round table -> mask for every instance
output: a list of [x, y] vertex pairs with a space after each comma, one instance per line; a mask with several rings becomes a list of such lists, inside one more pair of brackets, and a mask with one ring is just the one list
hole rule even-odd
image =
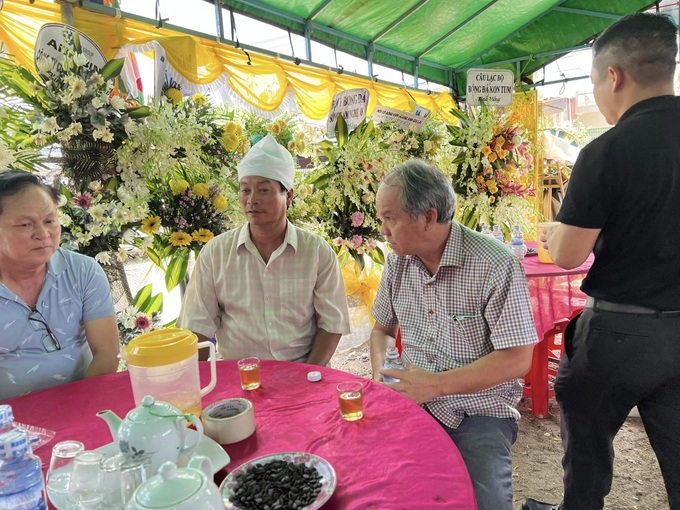
[[[232, 462], [215, 476], [218, 483], [233, 469], [248, 460], [272, 453], [301, 451], [315, 454], [327, 460], [336, 469], [337, 488], [323, 510], [358, 509], [476, 509], [474, 491], [465, 465], [456, 447], [440, 425], [421, 407], [383, 385], [342, 371], [293, 362], [265, 361], [261, 363], [262, 388], [252, 391], [241, 390], [235, 361], [219, 361], [217, 365], [217, 387], [203, 399], [203, 407], [221, 399], [238, 397], [247, 398], [253, 403], [257, 431], [246, 440], [224, 447]], [[48, 465], [52, 446], [59, 441], [70, 439], [82, 441], [87, 449], [93, 449], [111, 442], [110, 430], [104, 421], [96, 417], [97, 410], [110, 409], [123, 418], [134, 405], [128, 373], [122, 372], [67, 384], [3, 402], [12, 405], [16, 421], [56, 431], [54, 439], [34, 452], [42, 458], [44, 470]], [[344, 421], [339, 414], [335, 385], [344, 380], [360, 380], [365, 383], [364, 398], [364, 418], [355, 422]], [[318, 369], [322, 374], [321, 382], [308, 382], [307, 372]], [[201, 361], [200, 369], [203, 382], [209, 379], [209, 364]]]

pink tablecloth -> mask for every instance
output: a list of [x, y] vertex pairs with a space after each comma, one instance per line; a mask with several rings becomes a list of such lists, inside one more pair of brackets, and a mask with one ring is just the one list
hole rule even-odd
[[[540, 263], [537, 256], [524, 257], [523, 264], [529, 287], [533, 312], [537, 333], [541, 339], [544, 333], [551, 329], [557, 320], [569, 318], [574, 311], [585, 306], [586, 295], [580, 289], [581, 282], [592, 265], [593, 257], [592, 252], [586, 262], [577, 268], [569, 270], [564, 270], [553, 264]], [[536, 243], [527, 242], [528, 247], [536, 248]]]
[[[310, 452], [325, 458], [336, 469], [338, 486], [323, 510], [358, 509], [475, 509], [476, 505], [471, 481], [459, 452], [444, 430], [419, 406], [382, 385], [341, 371], [288, 362], [263, 361], [261, 369], [262, 388], [249, 392], [241, 390], [235, 361], [220, 361], [218, 365], [218, 381], [216, 389], [203, 399], [203, 406], [224, 398], [243, 397], [253, 401], [257, 431], [248, 439], [225, 447], [232, 461], [216, 478], [218, 482], [231, 470], [250, 459], [272, 453], [288, 451]], [[13, 408], [17, 422], [48, 428], [57, 432], [53, 441], [37, 450], [45, 469], [48, 464], [52, 446], [58, 441], [73, 439], [82, 441], [89, 450], [111, 442], [108, 426], [95, 415], [98, 410], [111, 409], [122, 417], [134, 406], [128, 373], [118, 373], [77, 382], [7, 401]], [[366, 383], [364, 400], [365, 417], [358, 422], [346, 422], [339, 415], [335, 386], [339, 381], [359, 379]], [[306, 376], [310, 370], [321, 370], [323, 378], [319, 383], [308, 382]], [[203, 361], [200, 371], [205, 382], [209, 376], [209, 365]]]

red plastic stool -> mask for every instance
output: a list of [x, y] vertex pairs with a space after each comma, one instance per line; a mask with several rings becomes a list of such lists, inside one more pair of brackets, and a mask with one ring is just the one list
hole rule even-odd
[[557, 368], [550, 368], [550, 362], [558, 365], [564, 351], [563, 334], [570, 322], [581, 313], [583, 309], [577, 309], [570, 318], [557, 321], [552, 329], [545, 333], [542, 340], [534, 347], [531, 367], [529, 372], [524, 379], [523, 395], [532, 399], [532, 414], [539, 419], [548, 416], [548, 400], [554, 396], [554, 389], [549, 388], [549, 375], [557, 376]]

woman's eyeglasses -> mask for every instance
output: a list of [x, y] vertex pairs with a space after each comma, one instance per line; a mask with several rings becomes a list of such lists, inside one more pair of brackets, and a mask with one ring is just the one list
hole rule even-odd
[[35, 310], [28, 315], [28, 322], [35, 331], [45, 331], [45, 334], [42, 339], [42, 345], [47, 352], [53, 352], [61, 349], [60, 343], [49, 327], [43, 315], [37, 310]]

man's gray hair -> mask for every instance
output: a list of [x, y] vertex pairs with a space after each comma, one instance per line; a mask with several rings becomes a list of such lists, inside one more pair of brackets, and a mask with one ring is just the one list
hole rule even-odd
[[437, 211], [437, 223], [451, 223], [456, 210], [456, 197], [449, 179], [438, 169], [420, 159], [412, 159], [395, 167], [391, 172], [387, 174], [381, 183], [381, 186], [394, 186], [403, 188], [401, 206], [413, 219], [417, 219], [419, 215], [433, 208]]

